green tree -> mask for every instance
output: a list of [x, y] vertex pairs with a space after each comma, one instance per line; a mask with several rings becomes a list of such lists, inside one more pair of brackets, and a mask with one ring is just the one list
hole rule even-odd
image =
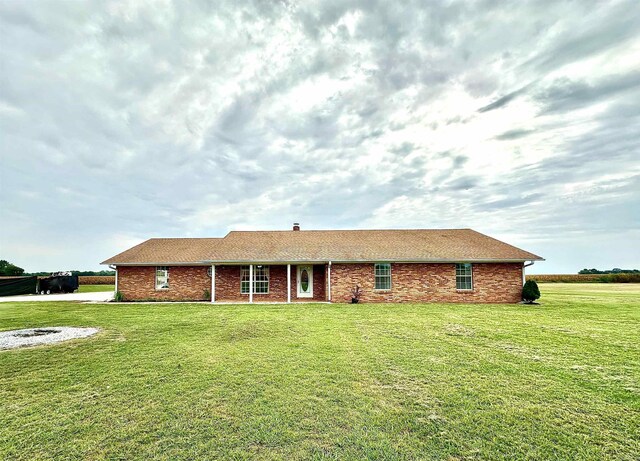
[[14, 265], [5, 260], [0, 260], [0, 276], [18, 276], [24, 274], [24, 269]]

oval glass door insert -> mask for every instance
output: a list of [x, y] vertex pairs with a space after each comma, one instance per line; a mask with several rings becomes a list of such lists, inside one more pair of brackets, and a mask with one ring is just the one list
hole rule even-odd
[[309, 277], [308, 273], [306, 269], [301, 270], [301, 288], [302, 292], [307, 292], [309, 287]]

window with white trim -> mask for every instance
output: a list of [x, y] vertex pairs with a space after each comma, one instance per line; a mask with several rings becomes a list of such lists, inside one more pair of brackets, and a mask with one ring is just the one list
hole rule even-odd
[[[257, 265], [253, 269], [253, 280], [254, 282], [253, 293], [260, 294], [269, 294], [269, 266]], [[250, 270], [249, 266], [241, 266], [241, 294], [249, 294], [250, 284]]]
[[375, 271], [375, 290], [387, 290], [391, 289], [391, 264], [387, 263], [382, 263], [378, 264], [375, 264], [374, 273]]
[[168, 267], [164, 266], [156, 267], [156, 271], [155, 284], [156, 289], [169, 289], [169, 284], [168, 278], [169, 272]]
[[457, 263], [456, 266], [456, 290], [473, 290], [472, 271], [472, 263]]

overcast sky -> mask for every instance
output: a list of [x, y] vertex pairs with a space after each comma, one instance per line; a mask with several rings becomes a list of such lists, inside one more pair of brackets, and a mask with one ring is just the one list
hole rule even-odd
[[545, 257], [530, 272], [573, 273], [584, 267], [640, 267], [640, 6], [638, 1], [424, 2], [329, 1], [323, 2], [228, 1], [82, 2], [0, 0], [0, 185], [0, 257], [28, 270], [101, 269], [99, 262], [149, 237], [216, 237], [235, 229], [289, 229], [295, 220], [305, 229], [392, 228], [473, 228]]

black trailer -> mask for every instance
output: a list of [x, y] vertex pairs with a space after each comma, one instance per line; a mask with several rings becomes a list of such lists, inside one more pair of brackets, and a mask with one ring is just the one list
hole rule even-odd
[[65, 275], [63, 276], [53, 276], [40, 279], [39, 282], [38, 292], [41, 294], [60, 293], [72, 293], [79, 288], [78, 276], [70, 275]]

